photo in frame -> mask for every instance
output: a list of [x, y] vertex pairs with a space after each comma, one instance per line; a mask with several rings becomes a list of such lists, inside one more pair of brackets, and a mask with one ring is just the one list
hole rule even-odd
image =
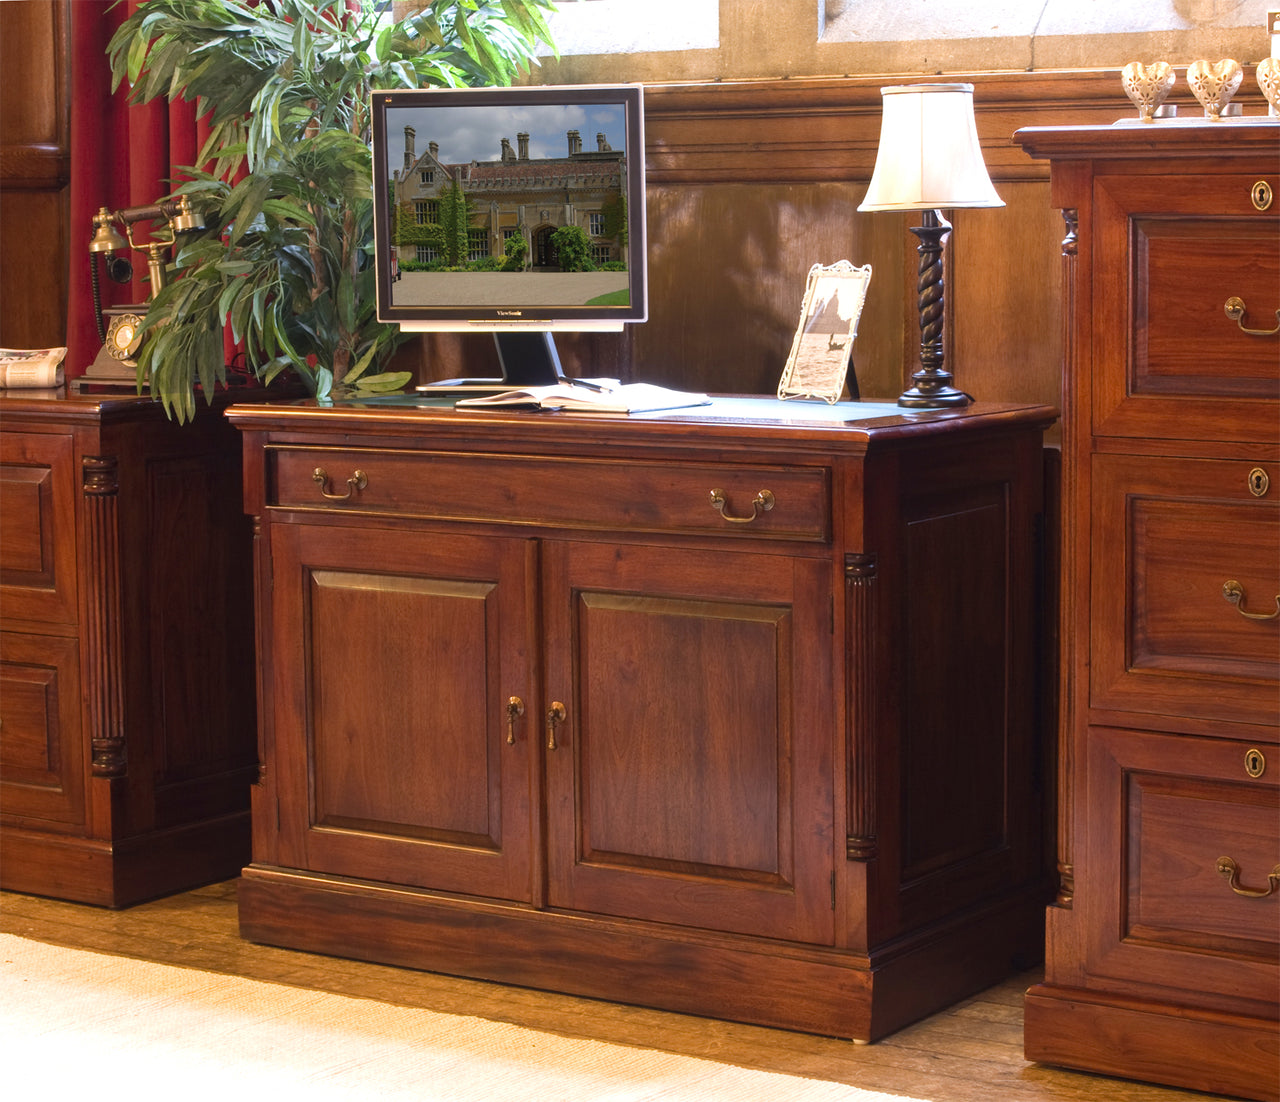
[[[871, 265], [856, 267], [846, 259], [829, 266], [814, 264], [808, 273], [799, 322], [788, 359], [777, 390], [778, 399], [813, 398], [833, 404], [839, 400], [844, 390], [851, 362], [852, 348], [872, 272]], [[852, 399], [858, 397], [856, 377], [849, 381]]]

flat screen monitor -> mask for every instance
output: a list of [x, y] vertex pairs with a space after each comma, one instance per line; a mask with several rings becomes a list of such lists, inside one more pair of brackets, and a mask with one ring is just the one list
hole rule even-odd
[[486, 330], [538, 332], [618, 330], [647, 316], [643, 99], [640, 85], [584, 85], [501, 88], [394, 90], [374, 93], [372, 104], [377, 307], [379, 319], [413, 332]]

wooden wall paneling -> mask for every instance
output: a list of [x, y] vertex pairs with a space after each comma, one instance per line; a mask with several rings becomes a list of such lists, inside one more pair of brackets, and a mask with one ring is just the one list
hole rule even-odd
[[43, 347], [64, 343], [67, 294], [69, 143], [69, 0], [26, 0], [4, 5], [4, 29], [0, 37], [0, 67], [5, 75], [0, 90], [0, 245], [5, 261], [0, 267], [0, 344], [9, 347]]
[[1047, 183], [1036, 181], [1001, 181], [996, 185], [1006, 207], [958, 211], [952, 219], [954, 229], [949, 242], [950, 266], [947, 285], [949, 340], [948, 367], [957, 377], [956, 385], [981, 400], [1028, 401], [1051, 405], [1060, 404], [1062, 350], [1060, 241], [1063, 235], [1061, 215], [1049, 207]]

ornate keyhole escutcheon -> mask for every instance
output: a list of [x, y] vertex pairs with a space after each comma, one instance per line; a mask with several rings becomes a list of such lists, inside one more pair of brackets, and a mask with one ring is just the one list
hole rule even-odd
[[1261, 777], [1265, 771], [1266, 765], [1265, 755], [1258, 748], [1250, 748], [1245, 754], [1245, 769], [1248, 776], [1255, 779]]

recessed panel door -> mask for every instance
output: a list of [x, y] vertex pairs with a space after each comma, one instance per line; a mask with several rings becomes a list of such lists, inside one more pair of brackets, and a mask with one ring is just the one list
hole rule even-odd
[[278, 671], [285, 662], [298, 672], [276, 690], [275, 732], [281, 799], [280, 859], [298, 867], [366, 879], [512, 899], [530, 900], [532, 890], [531, 827], [533, 744], [525, 718], [507, 707], [514, 698], [523, 707], [532, 686], [531, 585], [534, 545], [529, 541], [293, 524], [273, 529], [275, 634], [285, 652], [273, 656]]
[[547, 763], [549, 900], [552, 906], [801, 941], [829, 943], [833, 937], [832, 770], [833, 723], [829, 562], [776, 555], [726, 553], [647, 547], [556, 543], [547, 545], [544, 600], [547, 646], [544, 729]]

